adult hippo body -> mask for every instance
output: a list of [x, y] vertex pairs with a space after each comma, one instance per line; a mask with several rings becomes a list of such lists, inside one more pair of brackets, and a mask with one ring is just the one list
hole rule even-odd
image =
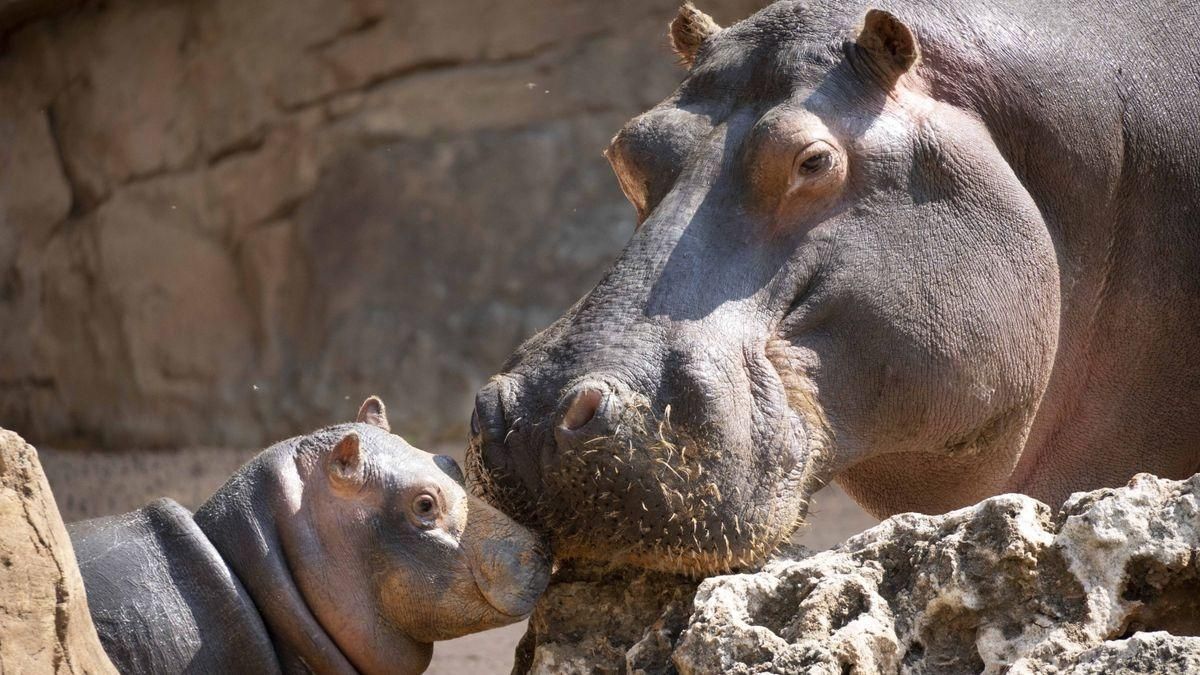
[[756, 562], [801, 524], [810, 493], [834, 478], [871, 513], [940, 512], [1011, 490], [1056, 504], [1073, 491], [1120, 484], [1141, 470], [1179, 478], [1200, 470], [1200, 68], [1200, 8], [1155, 0], [1117, 3], [926, 0], [878, 3], [802, 1], [777, 3], [727, 29], [686, 5], [671, 26], [671, 39], [690, 72], [674, 94], [621, 129], [606, 152], [641, 224], [601, 282], [558, 321], [523, 345], [478, 395], [468, 469], [493, 503], [552, 535], [558, 554], [707, 574]]
[[530, 612], [550, 573], [542, 545], [525, 529], [464, 491], [454, 460], [422, 452], [390, 433], [382, 402], [373, 396], [364, 403], [356, 423], [334, 426], [275, 444], [245, 465], [194, 514], [167, 498], [130, 513], [72, 524], [69, 529], [96, 627], [105, 650], [121, 673], [419, 673], [426, 669], [434, 642], [518, 621]]

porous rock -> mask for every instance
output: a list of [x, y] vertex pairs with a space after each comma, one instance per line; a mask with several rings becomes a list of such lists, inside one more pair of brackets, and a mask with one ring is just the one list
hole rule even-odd
[[73, 550], [34, 449], [14, 433], [0, 428], [0, 673], [115, 673], [96, 635]]
[[1200, 672], [1200, 474], [1186, 481], [1162, 480], [1143, 473], [1122, 488], [1074, 494], [1056, 514], [1041, 502], [1022, 495], [1002, 495], [945, 515], [900, 514], [826, 552], [808, 556], [786, 551], [756, 572], [714, 577], [698, 583], [657, 574], [610, 572], [581, 579], [574, 567], [559, 575], [532, 620], [517, 669], [531, 672], [760, 673], [1160, 673]]

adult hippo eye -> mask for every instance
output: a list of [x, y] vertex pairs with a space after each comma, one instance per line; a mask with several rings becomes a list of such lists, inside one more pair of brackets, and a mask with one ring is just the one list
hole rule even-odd
[[804, 147], [796, 156], [793, 166], [792, 178], [790, 182], [789, 190], [794, 190], [798, 188], [827, 183], [826, 178], [833, 175], [837, 162], [836, 150], [828, 143], [824, 141], [815, 141]]
[[832, 155], [827, 151], [821, 151], [803, 159], [799, 165], [799, 173], [806, 175], [812, 175], [829, 168], [832, 162]]
[[420, 522], [432, 526], [439, 514], [439, 506], [436, 498], [428, 493], [422, 493], [414, 497], [411, 508], [413, 513]]

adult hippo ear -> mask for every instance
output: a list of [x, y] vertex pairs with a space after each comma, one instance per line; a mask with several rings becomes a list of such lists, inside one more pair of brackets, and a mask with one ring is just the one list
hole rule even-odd
[[677, 15], [669, 25], [669, 37], [673, 49], [680, 59], [682, 64], [689, 68], [695, 63], [696, 57], [705, 41], [720, 31], [721, 27], [709, 16], [688, 2], [681, 6]]
[[863, 27], [857, 38], [857, 45], [867, 57], [873, 71], [884, 79], [889, 86], [916, 63], [920, 55], [920, 49], [916, 38], [908, 26], [891, 13], [878, 9], [869, 9], [865, 16]]
[[390, 425], [386, 416], [386, 409], [384, 404], [378, 396], [372, 395], [366, 399], [360, 407], [356, 417], [356, 422], [373, 425], [390, 432]]

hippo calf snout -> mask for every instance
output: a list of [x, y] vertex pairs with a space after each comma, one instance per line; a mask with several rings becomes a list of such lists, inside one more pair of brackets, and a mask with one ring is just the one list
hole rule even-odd
[[467, 522], [460, 539], [469, 561], [469, 566], [480, 594], [495, 611], [514, 620], [523, 618], [532, 612], [534, 605], [548, 584], [551, 568], [549, 549], [541, 539], [487, 503], [468, 495]]
[[551, 567], [548, 549], [522, 529], [502, 538], [490, 537], [481, 541], [478, 547], [477, 561], [472, 567], [480, 592], [492, 607], [502, 614], [515, 618], [523, 618], [532, 612], [536, 603], [548, 584]]

